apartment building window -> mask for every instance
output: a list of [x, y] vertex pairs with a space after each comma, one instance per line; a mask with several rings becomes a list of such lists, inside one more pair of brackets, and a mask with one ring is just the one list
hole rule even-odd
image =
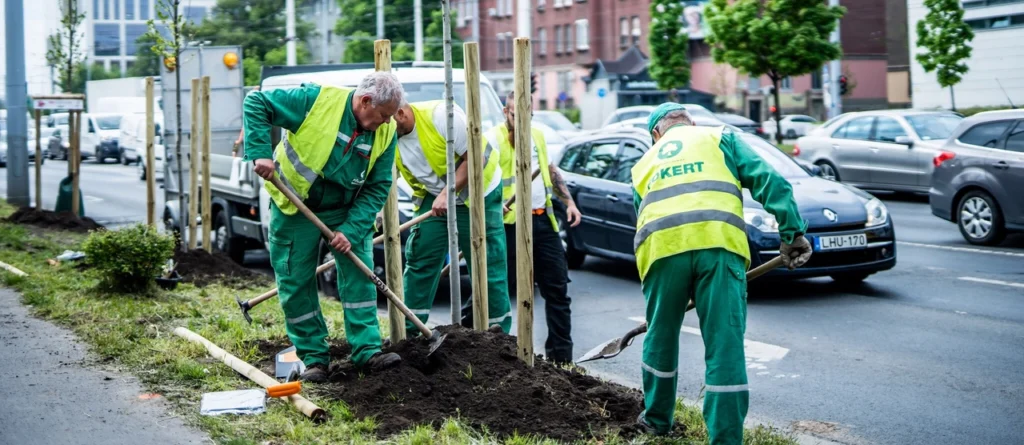
[[[553, 7], [556, 9], [562, 8], [564, 5], [565, 0], [553, 0]], [[571, 0], [567, 0], [570, 1], [571, 3]]]
[[537, 75], [538, 91], [539, 89], [540, 107], [542, 109], [546, 109], [546, 99], [547, 95], [546, 86], [546, 73], [540, 71]]
[[782, 79], [781, 80], [780, 85], [780, 89], [783, 90], [792, 90], [792, 81], [791, 77], [788, 76]]
[[562, 31], [562, 25], [554, 25], [555, 43], [555, 55], [562, 55], [564, 47]]
[[127, 20], [134, 20], [136, 16], [135, 11], [135, 4], [134, 0], [125, 0], [125, 11], [124, 18]]
[[[148, 31], [148, 26], [144, 24], [125, 24], [126, 56], [137, 56], [138, 48], [137, 40]], [[141, 48], [145, 50], [149, 48]]]
[[100, 5], [99, 0], [93, 0], [93, 18], [95, 19], [99, 19], [100, 17]]
[[509, 62], [513, 61], [514, 57], [514, 52], [513, 50], [514, 46], [514, 42], [515, 36], [513, 32], [506, 32], [506, 45], [508, 49], [508, 60]]
[[120, 55], [120, 32], [119, 25], [115, 24], [94, 24], [94, 52], [96, 56], [116, 56]]
[[546, 0], [537, 0], [537, 8], [539, 11], [543, 11], [545, 8], [546, 4]]
[[638, 46], [640, 42], [641, 34], [642, 36], [641, 24], [639, 16], [632, 16], [632, 45]]
[[121, 18], [120, 11], [121, 1], [119, 0], [113, 0], [114, 8], [114, 19], [116, 20], [120, 20]]
[[512, 17], [515, 9], [513, 0], [506, 0], [506, 7], [505, 9], [507, 18], [508, 17]]
[[505, 60], [505, 42], [503, 33], [496, 34], [497, 48], [497, 59], [499, 62]]
[[630, 31], [628, 18], [622, 17], [619, 24], [620, 26], [620, 48], [624, 49], [628, 46]]
[[565, 43], [565, 50], [566, 54], [571, 54], [573, 51], [573, 39], [572, 37], [574, 30], [573, 26], [567, 25], [563, 26], [564, 37]]
[[973, 29], [978, 30], [999, 29], [1003, 28], [1024, 26], [1024, 14], [1018, 14], [1014, 15], [1011, 15], [969, 20], [964, 21]]
[[585, 51], [589, 49], [589, 25], [587, 19], [580, 19], [575, 22], [576, 28], [576, 49], [580, 51]]
[[150, 0], [139, 0], [139, 19], [144, 20], [148, 20], [150, 16], [150, 10], [149, 12], [150, 4]]
[[110, 4], [110, 0], [104, 0], [104, 19], [109, 21], [110, 17], [110, 10], [111, 12]]
[[537, 38], [538, 52], [539, 56], [544, 57], [547, 55], [547, 49], [548, 45], [546, 29], [542, 27], [537, 29]]
[[822, 89], [822, 73], [821, 69], [811, 71], [811, 89]]

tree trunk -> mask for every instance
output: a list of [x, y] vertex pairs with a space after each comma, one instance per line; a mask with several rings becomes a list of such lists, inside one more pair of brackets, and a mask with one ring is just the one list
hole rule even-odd
[[956, 111], [955, 97], [954, 94], [954, 88], [951, 84], [950, 88], [951, 104], [952, 111]]
[[[178, 21], [178, 15], [179, 1], [174, 2], [175, 11], [173, 15], [174, 31], [174, 48], [175, 80], [176, 86], [175, 90], [176, 98], [176, 134], [175, 155], [177, 168], [178, 201], [179, 211], [178, 226], [179, 242], [180, 248], [183, 252], [188, 250], [187, 243], [179, 238], [185, 235], [186, 217], [192, 217], [186, 214], [184, 182], [181, 145], [182, 141], [181, 100], [181, 75], [180, 64], [181, 44], [180, 25]], [[195, 113], [194, 109], [191, 113]]]
[[779, 78], [770, 75], [773, 87], [773, 95], [775, 111], [772, 114], [776, 124], [776, 138], [777, 144], [782, 144], [783, 136], [781, 126], [781, 109], [779, 97]]

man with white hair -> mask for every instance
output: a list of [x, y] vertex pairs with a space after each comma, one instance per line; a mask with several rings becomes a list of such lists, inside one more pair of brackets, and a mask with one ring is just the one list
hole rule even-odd
[[[245, 159], [254, 161], [254, 171], [265, 180], [277, 175], [335, 233], [329, 244], [336, 257], [351, 251], [367, 265], [372, 265], [372, 238], [375, 216], [382, 208], [392, 185], [392, 171], [397, 143], [396, 126], [392, 119], [403, 99], [404, 92], [397, 78], [392, 73], [376, 72], [366, 76], [355, 90], [306, 83], [297, 88], [253, 92], [244, 99]], [[317, 383], [327, 381], [330, 357], [327, 341], [328, 329], [320, 309], [315, 272], [321, 233], [280, 191], [267, 181], [265, 186], [272, 199], [270, 209], [269, 248], [289, 337], [306, 368], [301, 380]], [[376, 310], [376, 288], [349, 260], [336, 261], [338, 290], [344, 310], [345, 334], [352, 348], [351, 358], [356, 367], [377, 371], [397, 365], [402, 359], [395, 353], [382, 353]], [[282, 127], [288, 133], [272, 152], [270, 142], [272, 127]]]

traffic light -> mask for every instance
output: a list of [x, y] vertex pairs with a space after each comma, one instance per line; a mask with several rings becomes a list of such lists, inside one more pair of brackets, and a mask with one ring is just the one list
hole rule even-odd
[[531, 94], [535, 94], [537, 92], [538, 86], [537, 82], [538, 82], [536, 73], [531, 73]]
[[840, 94], [843, 95], [843, 96], [847, 94], [847, 78], [845, 75], [841, 75], [839, 79], [840, 90]]
[[769, 109], [770, 113], [774, 113], [773, 114], [776, 112], [777, 108], [773, 105], [774, 106], [770, 106]]

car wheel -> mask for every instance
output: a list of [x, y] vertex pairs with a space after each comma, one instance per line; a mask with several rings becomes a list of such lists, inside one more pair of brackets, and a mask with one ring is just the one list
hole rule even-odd
[[[340, 299], [337, 282], [337, 269], [332, 267], [317, 276], [317, 282], [319, 291], [325, 296]], [[320, 242], [318, 267], [334, 259], [333, 253], [325, 241]]]
[[102, 156], [100, 150], [97, 148], [96, 152], [97, 154], [95, 158], [97, 164], [104, 164], [105, 162], [105, 157]]
[[130, 164], [130, 162], [123, 152], [122, 151], [119, 155], [119, 161], [122, 165], [126, 166]]
[[865, 280], [872, 273], [845, 273], [839, 274], [831, 275], [831, 278], [837, 283], [843, 285], [855, 285], [859, 284]]
[[585, 260], [586, 254], [574, 248], [568, 230], [568, 226], [562, 212], [556, 211], [556, 218], [559, 228], [559, 236], [562, 242], [563, 247], [566, 253], [567, 265], [569, 269], [577, 269], [581, 267]]
[[838, 170], [834, 165], [827, 161], [820, 161], [815, 163], [821, 170], [821, 177], [825, 179], [831, 180], [836, 182], [840, 182], [840, 176]]
[[962, 198], [958, 206], [958, 215], [957, 220], [959, 228], [964, 238], [972, 244], [981, 245], [994, 245], [1000, 243], [1005, 236], [1004, 222], [999, 208], [992, 197], [987, 193], [979, 190], [975, 190], [968, 193]]
[[233, 240], [229, 228], [228, 212], [224, 210], [218, 212], [214, 220], [211, 235], [212, 236], [211, 243], [215, 249], [228, 255], [234, 261], [239, 264], [243, 264], [245, 252], [243, 240]]
[[138, 167], [138, 171], [140, 180], [146, 180], [146, 170], [145, 165], [141, 162], [139, 162]]
[[65, 161], [69, 160], [69, 149], [63, 149], [62, 152], [61, 156], [61, 160], [63, 160]]

